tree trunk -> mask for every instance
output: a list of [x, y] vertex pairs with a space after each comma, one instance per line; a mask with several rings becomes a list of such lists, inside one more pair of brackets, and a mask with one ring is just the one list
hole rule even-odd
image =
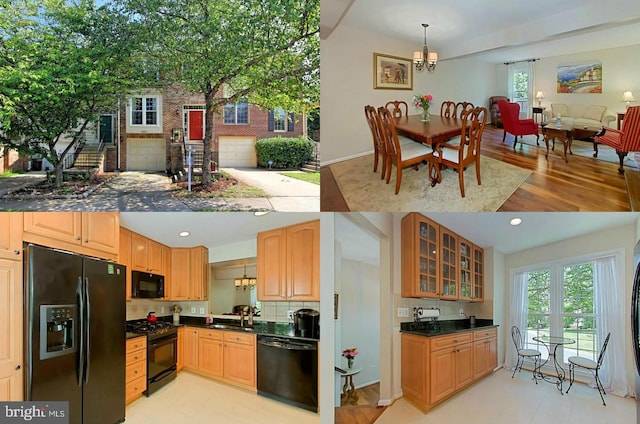
[[211, 145], [214, 138], [214, 113], [215, 111], [213, 102], [214, 102], [215, 93], [213, 88], [211, 82], [208, 82], [205, 94], [205, 124], [206, 122], [205, 130], [203, 155], [202, 174], [202, 185], [207, 186], [211, 184], [211, 170], [210, 163], [212, 159], [212, 154]]
[[55, 187], [57, 188], [61, 188], [63, 181], [63, 166], [64, 162], [61, 160], [57, 160], [54, 166], [55, 174]]

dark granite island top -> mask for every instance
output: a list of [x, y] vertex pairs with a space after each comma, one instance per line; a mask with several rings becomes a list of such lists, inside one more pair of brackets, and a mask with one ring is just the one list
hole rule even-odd
[[430, 337], [445, 335], [449, 334], [479, 330], [490, 328], [496, 328], [499, 326], [493, 324], [493, 320], [485, 319], [476, 319], [475, 324], [471, 324], [469, 319], [462, 319], [460, 320], [427, 321], [413, 322], [407, 322], [401, 323], [401, 333], [415, 334]]

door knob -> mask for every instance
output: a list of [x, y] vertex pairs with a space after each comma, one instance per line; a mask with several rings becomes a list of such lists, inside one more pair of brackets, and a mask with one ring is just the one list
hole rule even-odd
[[21, 369], [21, 366], [19, 365], [18, 364], [15, 368], [16, 371]]
[[14, 250], [14, 254], [17, 255], [21, 254], [20, 253], [20, 251], [18, 250]]

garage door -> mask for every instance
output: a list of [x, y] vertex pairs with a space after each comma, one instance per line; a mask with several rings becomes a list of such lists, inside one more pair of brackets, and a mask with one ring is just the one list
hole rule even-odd
[[127, 170], [146, 171], [166, 171], [166, 144], [164, 139], [137, 139], [127, 138]]
[[256, 137], [219, 137], [219, 166], [223, 168], [226, 167], [257, 167], [257, 160], [255, 148]]

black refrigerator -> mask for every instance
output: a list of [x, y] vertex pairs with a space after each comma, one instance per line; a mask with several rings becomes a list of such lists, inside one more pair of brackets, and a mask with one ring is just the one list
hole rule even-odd
[[27, 245], [25, 259], [25, 362], [26, 366], [25, 391], [25, 401], [69, 401], [69, 424], [111, 424], [123, 422], [125, 418], [125, 335], [126, 320], [125, 299], [126, 267], [114, 263], [33, 245]]

